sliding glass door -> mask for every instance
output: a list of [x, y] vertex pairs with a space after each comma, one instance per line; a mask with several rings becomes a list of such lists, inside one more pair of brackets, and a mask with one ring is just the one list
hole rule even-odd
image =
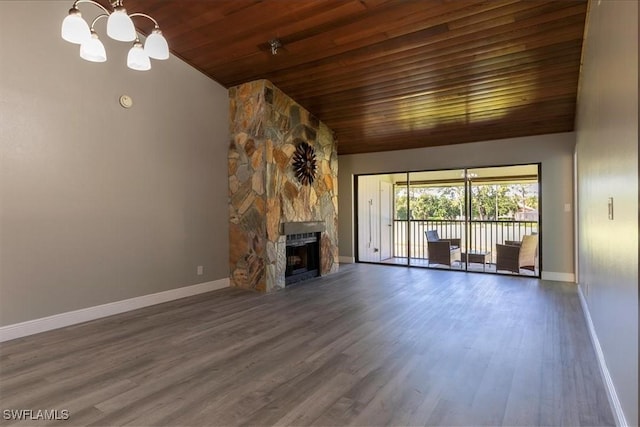
[[357, 177], [357, 261], [456, 270], [492, 272], [538, 276], [540, 263], [539, 248], [539, 165], [531, 165], [398, 173], [393, 174], [365, 175]]
[[461, 258], [461, 247], [465, 234], [466, 202], [465, 204], [464, 170], [445, 170], [439, 171], [412, 172], [408, 174], [409, 214], [410, 245], [409, 246], [410, 257], [409, 261], [411, 265], [437, 268], [460, 269], [464, 268]]
[[396, 218], [397, 214], [395, 209], [396, 187], [394, 183], [406, 178], [406, 174], [399, 174], [364, 175], [357, 178], [357, 231], [358, 235], [357, 244], [359, 261], [399, 264], [408, 264], [408, 259], [402, 252], [407, 249], [406, 233], [401, 228], [395, 229], [397, 222]]
[[467, 223], [467, 231], [469, 252], [467, 269], [479, 269], [481, 261], [483, 271], [489, 270], [501, 273], [539, 276], [539, 224], [540, 220], [539, 209], [539, 164], [529, 165], [477, 168], [467, 170], [467, 187], [469, 202], [469, 219]]

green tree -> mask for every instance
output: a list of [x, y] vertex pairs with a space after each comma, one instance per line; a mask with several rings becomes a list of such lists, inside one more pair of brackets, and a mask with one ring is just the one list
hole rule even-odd
[[443, 193], [448, 197], [455, 206], [456, 211], [452, 219], [461, 218], [465, 218], [465, 209], [464, 190], [464, 186], [458, 186], [446, 187]]
[[478, 185], [472, 186], [472, 218], [483, 220], [495, 220], [506, 217], [513, 217], [518, 207], [517, 198], [512, 195], [508, 185], [504, 184], [492, 184], [490, 185]]
[[408, 220], [407, 195], [398, 195], [398, 192], [396, 192], [395, 205], [396, 209], [395, 218], [399, 220]]
[[[395, 197], [396, 219], [403, 220], [411, 219], [415, 220], [438, 219], [452, 220], [465, 217], [464, 187], [460, 185], [443, 187], [411, 187], [407, 195], [406, 187], [397, 188]], [[497, 220], [503, 218], [513, 218], [520, 207], [538, 208], [537, 184], [473, 184], [471, 188], [471, 218], [479, 220]], [[407, 200], [409, 200], [409, 206], [407, 209]]]
[[411, 190], [410, 195], [410, 218], [415, 220], [438, 219], [455, 219], [458, 214], [458, 204], [450, 195], [448, 191], [448, 187], [426, 188], [417, 187]]

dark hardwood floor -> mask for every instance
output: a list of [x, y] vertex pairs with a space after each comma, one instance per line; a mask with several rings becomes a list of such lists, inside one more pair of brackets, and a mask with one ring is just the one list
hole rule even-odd
[[[339, 273], [267, 295], [232, 289], [225, 289], [0, 344], [0, 409], [67, 409], [71, 417], [66, 421], [29, 421], [28, 425], [177, 425], [186, 426], [245, 425], [398, 425], [604, 426], [614, 424], [575, 286], [535, 279], [360, 264], [341, 266]], [[0, 420], [4, 426], [14, 421]]]

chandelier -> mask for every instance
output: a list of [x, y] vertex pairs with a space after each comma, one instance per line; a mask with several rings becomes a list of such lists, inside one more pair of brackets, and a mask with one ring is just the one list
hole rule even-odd
[[[105, 48], [94, 28], [96, 23], [103, 18], [107, 18], [106, 31], [107, 35], [114, 40], [133, 43], [127, 57], [127, 66], [133, 70], [144, 71], [151, 69], [151, 58], [161, 60], [169, 58], [169, 51], [167, 42], [159, 28], [157, 21], [145, 13], [136, 13], [128, 14], [123, 5], [123, 0], [112, 0], [110, 7], [114, 10], [110, 11], [95, 0], [75, 0], [72, 7], [62, 23], [61, 34], [63, 39], [71, 43], [80, 44], [80, 57], [90, 62], [105, 62], [107, 58]], [[147, 37], [143, 46], [138, 37], [132, 19], [134, 17], [143, 17], [152, 21], [155, 26], [151, 34]], [[88, 3], [100, 8], [104, 12], [95, 17], [90, 25], [84, 20], [77, 6], [82, 3]]]

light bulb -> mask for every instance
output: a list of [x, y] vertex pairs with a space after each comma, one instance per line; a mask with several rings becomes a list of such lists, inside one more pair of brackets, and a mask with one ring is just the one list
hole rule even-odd
[[80, 44], [91, 38], [89, 27], [87, 23], [83, 18], [79, 10], [75, 6], [69, 10], [69, 14], [64, 18], [61, 29], [61, 35], [63, 39], [71, 43]]
[[144, 49], [145, 53], [151, 58], [155, 59], [164, 60], [169, 58], [169, 50], [167, 42], [162, 33], [157, 27], [152, 32], [145, 40]]
[[145, 71], [151, 69], [151, 65], [149, 57], [144, 51], [141, 43], [137, 39], [133, 46], [129, 51], [127, 59], [127, 66], [134, 70], [141, 71]]
[[125, 8], [118, 5], [109, 16], [107, 22], [107, 35], [114, 40], [123, 41], [134, 41], [137, 37], [134, 25], [131, 19], [128, 15]]
[[80, 47], [80, 57], [88, 61], [95, 62], [105, 62], [107, 58], [105, 49], [103, 43], [99, 39], [97, 34], [92, 30], [90, 38], [82, 43]]

